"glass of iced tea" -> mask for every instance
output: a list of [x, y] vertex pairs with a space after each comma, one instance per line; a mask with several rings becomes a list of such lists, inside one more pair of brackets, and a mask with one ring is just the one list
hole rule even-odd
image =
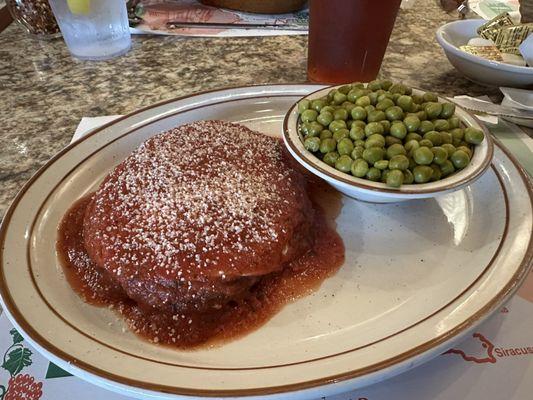
[[367, 82], [376, 78], [383, 59], [400, 5], [401, 0], [309, 0], [310, 12], [308, 55], [308, 77], [311, 81], [324, 83], [337, 84], [356, 81]]

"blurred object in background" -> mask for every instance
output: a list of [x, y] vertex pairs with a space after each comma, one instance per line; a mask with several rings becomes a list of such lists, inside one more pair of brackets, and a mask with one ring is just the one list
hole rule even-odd
[[449, 14], [455, 15], [462, 19], [466, 17], [470, 10], [468, 4], [468, 0], [437, 0], [443, 10]]
[[310, 11], [307, 72], [310, 81], [325, 83], [344, 83], [357, 81], [366, 82], [375, 79], [379, 71], [390, 37], [400, 5], [401, 0], [328, 0], [309, 0]]
[[[503, 13], [508, 13], [515, 22], [519, 22], [519, 0], [468, 0], [468, 5], [470, 9], [483, 19], [490, 20]], [[531, 2], [531, 0], [524, 0], [524, 2]]]
[[200, 2], [206, 5], [231, 9], [246, 12], [256, 13], [273, 14], [289, 13], [300, 10], [304, 7], [306, 0], [200, 0]]
[[131, 40], [126, 2], [122, 0], [49, 0], [54, 14], [57, 19], [67, 46], [74, 57], [85, 60], [103, 60], [124, 54], [130, 49]]
[[40, 39], [51, 39], [60, 36], [60, 30], [49, 4], [47, 0], [7, 0], [6, 4], [14, 19], [22, 25], [26, 30], [29, 33]]
[[519, 0], [520, 6], [521, 22], [524, 23], [528, 23], [533, 22], [533, 0]]

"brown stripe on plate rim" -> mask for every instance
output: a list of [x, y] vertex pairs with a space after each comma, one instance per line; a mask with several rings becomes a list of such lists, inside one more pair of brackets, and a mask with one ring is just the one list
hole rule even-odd
[[[475, 314], [447, 333], [424, 344], [418, 346], [393, 358], [374, 365], [372, 370], [368, 369], [364, 371], [351, 371], [337, 375], [294, 384], [275, 387], [259, 388], [239, 390], [202, 390], [178, 388], [140, 382], [116, 375], [100, 370], [89, 365], [85, 365], [87, 371], [101, 377], [134, 386], [166, 393], [212, 396], [225, 396], [229, 395], [244, 396], [248, 395], [278, 393], [309, 388], [349, 379], [390, 366], [422, 353], [435, 346], [455, 336], [485, 316], [509, 295], [517, 289], [529, 270], [533, 253], [532, 239], [531, 238], [525, 255], [513, 277], [506, 285], [494, 298]], [[13, 204], [8, 210], [0, 231], [0, 240], [3, 244], [9, 220], [17, 204], [24, 193], [45, 169], [62, 154], [73, 146], [71, 145], [57, 155], [34, 175], [17, 196]], [[517, 169], [526, 186], [530, 199], [533, 205], [533, 198], [531, 181], [523, 169], [506, 149], [501, 150], [506, 154]], [[0, 266], [0, 290], [10, 296], [8, 290], [6, 293], [6, 284], [2, 266]], [[51, 344], [51, 354], [59, 354], [66, 358], [71, 358]], [[8, 310], [16, 309], [10, 297], [10, 302]], [[29, 325], [28, 330], [38, 335]], [[79, 361], [74, 359], [73, 364], [78, 366]], [[176, 99], [158, 104], [164, 104], [180, 99]], [[89, 135], [91, 136], [100, 130], [96, 130]], [[113, 123], [104, 125], [103, 129]], [[137, 112], [151, 108], [149, 107]], [[3, 245], [0, 251], [4, 250]]]

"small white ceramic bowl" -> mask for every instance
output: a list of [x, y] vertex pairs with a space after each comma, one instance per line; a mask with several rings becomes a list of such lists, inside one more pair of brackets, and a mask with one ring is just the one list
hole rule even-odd
[[[484, 131], [485, 139], [481, 144], [476, 146], [471, 163], [465, 168], [439, 181], [420, 184], [405, 184], [398, 188], [392, 188], [381, 182], [375, 182], [355, 177], [349, 174], [341, 172], [323, 162], [304, 147], [303, 138], [298, 128], [299, 120], [297, 103], [295, 103], [285, 116], [282, 135], [286, 146], [293, 157], [310, 172], [325, 180], [339, 191], [350, 197], [367, 202], [384, 203], [397, 202], [423, 198], [434, 197], [457, 190], [473, 182], [485, 172], [491, 163], [493, 152], [493, 144], [489, 132], [479, 123], [475, 117], [463, 109], [456, 107], [456, 114], [467, 128], [471, 126]], [[303, 98], [311, 100], [323, 97], [334, 87], [327, 87], [312, 93]], [[424, 94], [421, 90], [413, 89], [413, 94]], [[441, 102], [447, 100], [439, 98]]]
[[526, 87], [533, 85], [533, 67], [527, 67], [517, 66], [500, 62], [487, 60], [481, 57], [467, 53], [459, 49], [459, 46], [466, 45], [469, 40], [474, 37], [478, 37], [476, 30], [481, 25], [487, 21], [479, 19], [464, 20], [456, 21], [444, 25], [437, 30], [436, 39], [443, 49], [448, 59], [452, 65], [469, 79], [475, 82], [491, 86]]

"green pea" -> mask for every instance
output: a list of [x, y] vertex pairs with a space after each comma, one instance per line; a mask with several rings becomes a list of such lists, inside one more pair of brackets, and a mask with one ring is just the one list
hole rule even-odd
[[450, 129], [452, 129], [459, 128], [461, 124], [459, 117], [453, 116], [449, 118], [448, 117], [448, 121]]
[[391, 169], [387, 175], [386, 182], [387, 186], [397, 188], [401, 186], [404, 180], [404, 175], [402, 171], [398, 169]]
[[351, 117], [355, 120], [365, 120], [367, 117], [367, 113], [365, 109], [363, 107], [359, 106], [355, 106], [351, 111]]
[[484, 135], [483, 131], [480, 130], [475, 128], [469, 127], [465, 129], [464, 133], [464, 137], [465, 141], [471, 144], [477, 145], [481, 143], [484, 139]]
[[335, 121], [336, 120], [341, 120], [346, 121], [348, 118], [348, 112], [347, 110], [343, 108], [338, 108], [340, 109], [336, 109], [333, 115]]
[[352, 126], [354, 121], [351, 119], [349, 119], [346, 121], [347, 129], [351, 129]]
[[304, 122], [313, 122], [317, 120], [318, 114], [315, 110], [310, 109], [306, 109], [308, 110], [303, 111], [301, 115], [301, 120]]
[[343, 103], [343, 102], [347, 100], [347, 95], [339, 91], [338, 91], [334, 94], [333, 98], [333, 102], [338, 105]]
[[427, 132], [435, 130], [434, 128], [434, 124], [430, 121], [428, 120], [424, 120], [426, 121], [421, 121], [419, 132], [423, 134], [427, 133]]
[[384, 132], [386, 134], [388, 134], [390, 131], [391, 124], [390, 121], [386, 120], [382, 120], [378, 122], [383, 126]]
[[346, 94], [352, 89], [351, 85], [344, 85], [340, 87], [337, 90], [342, 93], [345, 94]]
[[384, 157], [385, 152], [383, 148], [379, 147], [371, 147], [366, 149], [365, 149], [363, 153], [363, 159], [372, 165], [376, 162], [382, 160]]
[[367, 105], [369, 106], [365, 106], [364, 108], [367, 113], [367, 115], [376, 109], [375, 108], [373, 105]]
[[417, 164], [422, 165], [430, 165], [432, 162], [434, 157], [433, 153], [430, 148], [425, 147], [421, 147], [413, 151], [413, 158]]
[[370, 122], [365, 126], [364, 130], [367, 137], [373, 134], [380, 134], [384, 133], [384, 130], [382, 125], [378, 122]]
[[319, 136], [319, 135], [324, 129], [324, 127], [320, 124], [317, 122], [310, 122], [312, 123], [308, 123], [307, 135], [311, 137], [315, 136]]
[[354, 148], [354, 146], [352, 140], [348, 138], [342, 138], [337, 144], [337, 151], [341, 156], [346, 155], [350, 155]]
[[365, 134], [364, 129], [361, 128], [361, 127], [353, 125], [350, 130], [349, 137], [353, 140], [355, 140], [364, 139], [366, 135]]
[[346, 129], [347, 127], [346, 122], [342, 120], [335, 120], [331, 122], [328, 127], [331, 132], [334, 133], [339, 130], [342, 129]]
[[386, 147], [389, 147], [395, 144], [399, 144], [401, 145], [403, 143], [401, 139], [395, 137], [390, 135], [386, 135], [388, 136], [385, 136], [385, 143]]
[[376, 109], [382, 111], [384, 111], [390, 107], [394, 106], [395, 105], [393, 101], [392, 100], [388, 98], [385, 98], [381, 100], [376, 104]]
[[387, 156], [390, 160], [391, 159], [396, 156], [401, 155], [406, 155], [407, 153], [406, 149], [405, 148], [402, 144], [398, 143], [397, 144], [393, 144], [388, 147], [386, 151]]
[[402, 171], [408, 169], [409, 165], [409, 159], [404, 155], [396, 155], [389, 160], [389, 168], [393, 170], [395, 169], [402, 170]]
[[386, 99], [387, 99], [391, 100], [393, 104], [395, 104], [393, 100], [393, 95], [390, 93], [386, 92], [378, 96], [378, 102], [380, 102]]
[[381, 179], [380, 179], [382, 183], [386, 183], [387, 177], [390, 170], [387, 168], [388, 169], [381, 170]]
[[419, 118], [416, 116], [408, 116], [404, 118], [404, 124], [406, 125], [408, 132], [416, 132], [420, 127], [421, 122]]
[[360, 159], [362, 159], [364, 150], [365, 150], [364, 147], [359, 146], [355, 146], [351, 154], [351, 158], [355, 160]]
[[351, 168], [351, 172], [353, 176], [361, 178], [365, 176], [368, 172], [369, 170], [369, 166], [367, 162], [363, 159], [359, 158], [352, 163]]
[[438, 98], [437, 95], [431, 92], [426, 92], [422, 97], [424, 102], [438, 102]]
[[343, 103], [342, 106], [348, 113], [349, 116], [351, 112], [351, 111], [355, 106], [356, 108], [355, 104], [347, 101]]
[[448, 121], [444, 119], [438, 119], [434, 121], [433, 121], [435, 129], [435, 131], [446, 131], [450, 129]]
[[380, 180], [381, 176], [381, 171], [378, 169], [374, 167], [370, 167], [366, 175], [366, 177], [368, 180], [377, 182]]
[[317, 120], [321, 125], [325, 126], [329, 126], [329, 125], [334, 119], [334, 117], [332, 113], [325, 111], [327, 112], [322, 112], [318, 115]]
[[415, 140], [411, 140], [407, 142], [406, 142], [404, 146], [405, 150], [409, 153], [419, 148], [420, 148], [420, 146], [419, 141]]
[[337, 141], [335, 142], [340, 142], [342, 139], [347, 138], [349, 137], [349, 133], [348, 129], [340, 129], [333, 133], [333, 139]]
[[301, 114], [306, 110], [310, 108], [310, 100], [306, 99], [304, 99], [298, 102], [298, 113]]
[[442, 143], [442, 141], [440, 133], [436, 131], [431, 131], [424, 134], [423, 138], [428, 140], [431, 141], [432, 145], [435, 146], [440, 146]]
[[456, 148], [456, 150], [461, 150], [465, 152], [471, 159], [473, 155], [473, 153], [469, 146], [461, 145]]
[[385, 111], [386, 117], [389, 121], [403, 120], [404, 114], [403, 110], [399, 107], [397, 106], [394, 106], [390, 107]]
[[365, 140], [364, 140], [359, 139], [354, 141], [354, 146], [359, 147], [357, 146], [362, 147], [364, 148]]
[[395, 83], [389, 88], [389, 92], [395, 94], [403, 95], [406, 94], [406, 88], [404, 85]]
[[328, 92], [327, 97], [328, 101], [333, 101], [334, 96], [337, 91], [336, 89], [333, 89]]
[[379, 134], [373, 134], [369, 136], [365, 142], [365, 148], [376, 147], [384, 147], [385, 145], [385, 139], [383, 135]]
[[413, 172], [414, 180], [417, 183], [424, 183], [428, 182], [433, 174], [433, 170], [431, 167], [424, 165], [419, 165], [414, 168]]
[[366, 95], [356, 99], [355, 104], [358, 106], [364, 107], [372, 104], [370, 98]]
[[389, 161], [387, 160], [381, 160], [374, 163], [374, 167], [380, 170], [384, 170], [388, 168], [389, 164]]
[[442, 106], [442, 110], [440, 114], [440, 118], [447, 119], [451, 117], [452, 117], [455, 112], [455, 104], [451, 103], [443, 103]]
[[393, 84], [394, 83], [389, 80], [381, 80], [381, 85], [382, 89], [387, 90], [391, 89], [390, 88]]
[[396, 103], [403, 111], [409, 111], [412, 109], [414, 102], [413, 104], [413, 99], [409, 96], [405, 95], [401, 95], [398, 99]]
[[333, 152], [336, 148], [337, 144], [336, 140], [332, 138], [328, 138], [321, 140], [320, 144], [319, 149], [322, 154], [325, 154], [329, 152]]
[[440, 165], [446, 161], [448, 157], [448, 153], [447, 152], [444, 148], [438, 146], [431, 148], [431, 152], [432, 151], [434, 155], [433, 162], [438, 165]]
[[333, 151], [325, 154], [323, 158], [323, 162], [331, 166], [334, 166], [336, 162], [339, 157], [339, 155], [337, 152]]
[[437, 181], [441, 179], [442, 175], [440, 168], [437, 164], [431, 164], [430, 167], [432, 170], [432, 174], [430, 178], [430, 181]]
[[304, 140], [304, 146], [307, 150], [311, 152], [315, 152], [319, 150], [321, 141], [318, 137], [309, 137]]
[[331, 131], [327, 130], [324, 130], [320, 132], [320, 139], [322, 139], [331, 138], [333, 135]]
[[451, 145], [453, 144], [446, 143], [441, 146], [441, 147], [446, 150], [448, 157], [449, 158], [456, 150], [455, 146]]
[[453, 129], [449, 132], [452, 134], [453, 140], [458, 140], [459, 142], [463, 140], [464, 136], [464, 129], [460, 128], [456, 128], [454, 129]]
[[428, 119], [435, 119], [439, 117], [442, 110], [442, 104], [438, 103], [429, 103], [425, 108], [426, 114], [427, 112]]
[[414, 177], [412, 172], [408, 169], [404, 171], [403, 170], [404, 176], [404, 184], [412, 184], [414, 181]]
[[346, 172], [346, 173], [350, 172], [352, 163], [353, 162], [350, 156], [346, 155], [340, 155], [335, 164], [335, 168], [340, 171], [342, 172]]
[[356, 89], [352, 89], [347, 95], [347, 100], [353, 103], [355, 103], [357, 99], [367, 94], [367, 91], [361, 88], [354, 88]]
[[379, 110], [374, 110], [368, 114], [367, 121], [370, 122], [378, 122], [386, 119], [386, 116], [384, 112]]
[[418, 165], [411, 156], [407, 157], [409, 158], [409, 168], [412, 172], [417, 165]]
[[432, 148], [434, 145], [432, 141], [427, 139], [423, 139], [419, 141], [420, 148], [421, 147], [425, 147]]
[[416, 104], [420, 104], [424, 102], [422, 95], [414, 94], [410, 97], [412, 97], [414, 103]]
[[390, 131], [390, 135], [397, 138], [402, 139], [406, 137], [407, 133], [407, 128], [404, 123], [405, 122], [399, 121], [395, 121], [391, 124]]
[[450, 159], [456, 169], [461, 169], [467, 166], [470, 162], [470, 158], [468, 154], [465, 151], [461, 150], [457, 150], [451, 155]]
[[445, 177], [451, 174], [455, 171], [455, 169], [452, 162], [450, 160], [446, 160], [445, 162], [440, 165], [442, 176]]
[[374, 81], [370, 81], [367, 85], [367, 88], [373, 91], [377, 90], [382, 89], [381, 82], [382, 81], [376, 80], [372, 80]]
[[451, 134], [451, 133], [443, 131], [441, 133], [440, 131], [441, 140], [442, 144], [450, 144], [453, 142], [453, 138]]
[[402, 94], [398, 93], [393, 93], [392, 101], [393, 100], [396, 104], [396, 102], [398, 99]]
[[407, 142], [411, 140], [414, 140], [419, 141], [423, 139], [421, 135], [417, 133], [413, 132], [411, 132], [406, 135], [405, 140]]
[[421, 110], [416, 113], [418, 118], [421, 120], [419, 121], [424, 121], [428, 119], [427, 114], [425, 110]]
[[377, 103], [378, 94], [376, 92], [372, 92], [367, 95], [369, 97], [371, 105], [376, 105]]
[[335, 108], [329, 105], [326, 106], [325, 106], [321, 109], [320, 113], [328, 112], [332, 114], [334, 113], [335, 109]]
[[354, 120], [352, 124], [352, 128], [354, 126], [361, 127], [363, 130], [366, 126], [366, 123], [363, 121], [358, 120]]
[[311, 103], [310, 108], [316, 110], [314, 111], [320, 112], [323, 107], [327, 105], [325, 100], [319, 99], [314, 99], [316, 100], [312, 100]]

